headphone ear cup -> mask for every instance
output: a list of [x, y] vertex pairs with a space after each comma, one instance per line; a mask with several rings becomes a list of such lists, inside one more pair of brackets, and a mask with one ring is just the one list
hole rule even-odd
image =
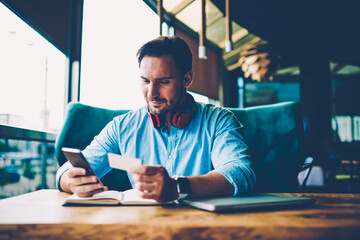
[[173, 115], [172, 120], [172, 122], [171, 122], [174, 127], [181, 128], [185, 128], [189, 122], [191, 118], [191, 112], [177, 112]]
[[178, 128], [178, 116], [183, 112], [178, 112], [174, 113], [171, 117], [171, 122], [173, 126]]
[[151, 112], [148, 112], [148, 116], [153, 127], [157, 128], [161, 126], [161, 122], [158, 116], [150, 113]]
[[185, 128], [189, 122], [191, 117], [191, 112], [186, 112], [181, 114], [180, 114], [177, 119], [177, 127], [180, 128]]
[[192, 109], [187, 109], [178, 111], [174, 113], [170, 116], [171, 123], [174, 127], [179, 128], [185, 128], [189, 123], [191, 119], [192, 115], [192, 111], [194, 111], [196, 107], [194, 98], [190, 95], [188, 96], [190, 96], [191, 108]]

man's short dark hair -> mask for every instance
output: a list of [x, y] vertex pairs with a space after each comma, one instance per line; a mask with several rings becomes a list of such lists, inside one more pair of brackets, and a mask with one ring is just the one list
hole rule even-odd
[[188, 71], [192, 70], [192, 54], [190, 49], [186, 42], [182, 39], [178, 37], [174, 36], [169, 37], [165, 36], [161, 36], [157, 38], [146, 43], [138, 50], [137, 55], [138, 63], [140, 68], [142, 59], [146, 56], [157, 57], [161, 57], [167, 55], [173, 57], [174, 60], [177, 67], [181, 72], [184, 76]]

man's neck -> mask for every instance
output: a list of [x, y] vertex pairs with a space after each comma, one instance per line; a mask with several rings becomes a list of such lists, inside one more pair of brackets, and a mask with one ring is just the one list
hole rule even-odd
[[189, 96], [187, 92], [185, 92], [183, 96], [183, 97], [179, 103], [172, 111], [165, 114], [165, 120], [167, 124], [167, 128], [168, 132], [170, 132], [171, 124], [171, 120], [170, 118], [174, 111], [178, 111], [179, 109], [183, 109], [187, 107], [188, 101]]

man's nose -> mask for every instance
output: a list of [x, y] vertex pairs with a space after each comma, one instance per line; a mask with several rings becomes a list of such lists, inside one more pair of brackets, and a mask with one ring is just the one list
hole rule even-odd
[[150, 83], [149, 86], [147, 96], [149, 99], [153, 99], [159, 96], [158, 90], [157, 88], [157, 84], [153, 83]]

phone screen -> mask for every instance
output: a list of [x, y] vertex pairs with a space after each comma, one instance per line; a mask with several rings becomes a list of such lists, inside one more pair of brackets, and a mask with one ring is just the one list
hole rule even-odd
[[[84, 156], [79, 149], [69, 148], [63, 147], [62, 150], [64, 154], [67, 159], [72, 165], [74, 167], [84, 168], [86, 171], [86, 176], [88, 176], [92, 175], [96, 176], [96, 175], [92, 168]], [[98, 177], [98, 181], [101, 182], [99, 178]]]
[[63, 148], [62, 149], [62, 150], [64, 154], [67, 159], [72, 165], [74, 167], [84, 168], [86, 171], [86, 175], [95, 175], [95, 174], [89, 163], [87, 161], [79, 149]]

